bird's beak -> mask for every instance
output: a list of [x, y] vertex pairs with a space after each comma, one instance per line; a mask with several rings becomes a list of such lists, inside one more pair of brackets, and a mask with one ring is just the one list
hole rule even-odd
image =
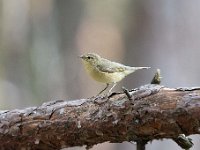
[[80, 56], [77, 57], [80, 58], [82, 59], [83, 57], [83, 55], [80, 55]]
[[84, 59], [85, 57], [86, 56], [83, 55], [79, 56], [79, 58]]

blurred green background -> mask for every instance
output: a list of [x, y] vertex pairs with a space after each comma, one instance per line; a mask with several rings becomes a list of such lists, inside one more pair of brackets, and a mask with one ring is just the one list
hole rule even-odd
[[[83, 69], [80, 59], [76, 56], [89, 52], [95, 52], [106, 58], [132, 66], [151, 66], [152, 70], [147, 70], [139, 71], [125, 78], [114, 90], [121, 90], [122, 85], [128, 88], [134, 88], [150, 82], [157, 68], [160, 68], [163, 78], [161, 83], [169, 87], [188, 86], [198, 86], [200, 81], [199, 77], [200, 37], [200, 0], [194, 0], [190, 1], [186, 0], [122, 0], [45, 0], [41, 1], [31, 0], [0, 0], [0, 101], [1, 105], [0, 109], [17, 109], [41, 104], [47, 101], [59, 99], [65, 99], [67, 100], [91, 97], [105, 86], [90, 79]], [[147, 146], [148, 150], [162, 149], [163, 150], [174, 149], [181, 150], [175, 143], [170, 140], [166, 140], [163, 142], [155, 141]], [[126, 150], [135, 148], [134, 144], [126, 143], [121, 144], [102, 144], [94, 147], [93, 149], [114, 149], [118, 150], [122, 149]], [[198, 150], [198, 144], [199, 136], [192, 136], [196, 147], [192, 148]]]

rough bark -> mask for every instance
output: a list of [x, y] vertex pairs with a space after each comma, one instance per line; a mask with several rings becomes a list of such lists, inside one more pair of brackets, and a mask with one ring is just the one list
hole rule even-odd
[[23, 148], [38, 149], [58, 149], [68, 147], [85, 145], [90, 147], [96, 144], [108, 141], [115, 143], [120, 143], [124, 141], [147, 141], [155, 139], [168, 138], [175, 138], [180, 134], [190, 135], [200, 133], [199, 122], [200, 124], [200, 88], [181, 88], [173, 89], [151, 84], [129, 91], [129, 95], [122, 93], [114, 93], [108, 97], [102, 97], [86, 99], [82, 99], [70, 101], [58, 100], [45, 103], [38, 107], [32, 107], [21, 110], [16, 110], [0, 111], [0, 147], [3, 149], [19, 149]]

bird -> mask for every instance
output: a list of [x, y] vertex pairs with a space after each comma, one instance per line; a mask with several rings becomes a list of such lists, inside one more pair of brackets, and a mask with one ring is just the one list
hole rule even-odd
[[148, 69], [151, 67], [132, 67], [128, 66], [115, 62], [109, 60], [102, 57], [95, 53], [86, 53], [88, 54], [81, 55], [80, 58], [81, 58], [85, 69], [88, 74], [95, 80], [99, 82], [107, 84], [106, 85], [106, 87], [100, 91], [97, 95], [97, 96], [101, 94], [108, 88], [110, 84], [113, 84], [113, 86], [109, 89], [108, 94], [110, 94], [112, 90], [116, 85], [117, 83], [123, 79], [128, 75], [136, 71], [137, 70], [144, 69]]

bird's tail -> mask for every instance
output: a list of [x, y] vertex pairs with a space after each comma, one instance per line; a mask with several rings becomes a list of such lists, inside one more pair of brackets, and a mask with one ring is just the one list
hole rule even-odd
[[131, 67], [132, 69], [136, 71], [136, 70], [145, 69], [150, 69], [152, 67]]
[[127, 71], [127, 75], [128, 74], [135, 72], [137, 70], [144, 69], [148, 69], [152, 67], [128, 67]]

